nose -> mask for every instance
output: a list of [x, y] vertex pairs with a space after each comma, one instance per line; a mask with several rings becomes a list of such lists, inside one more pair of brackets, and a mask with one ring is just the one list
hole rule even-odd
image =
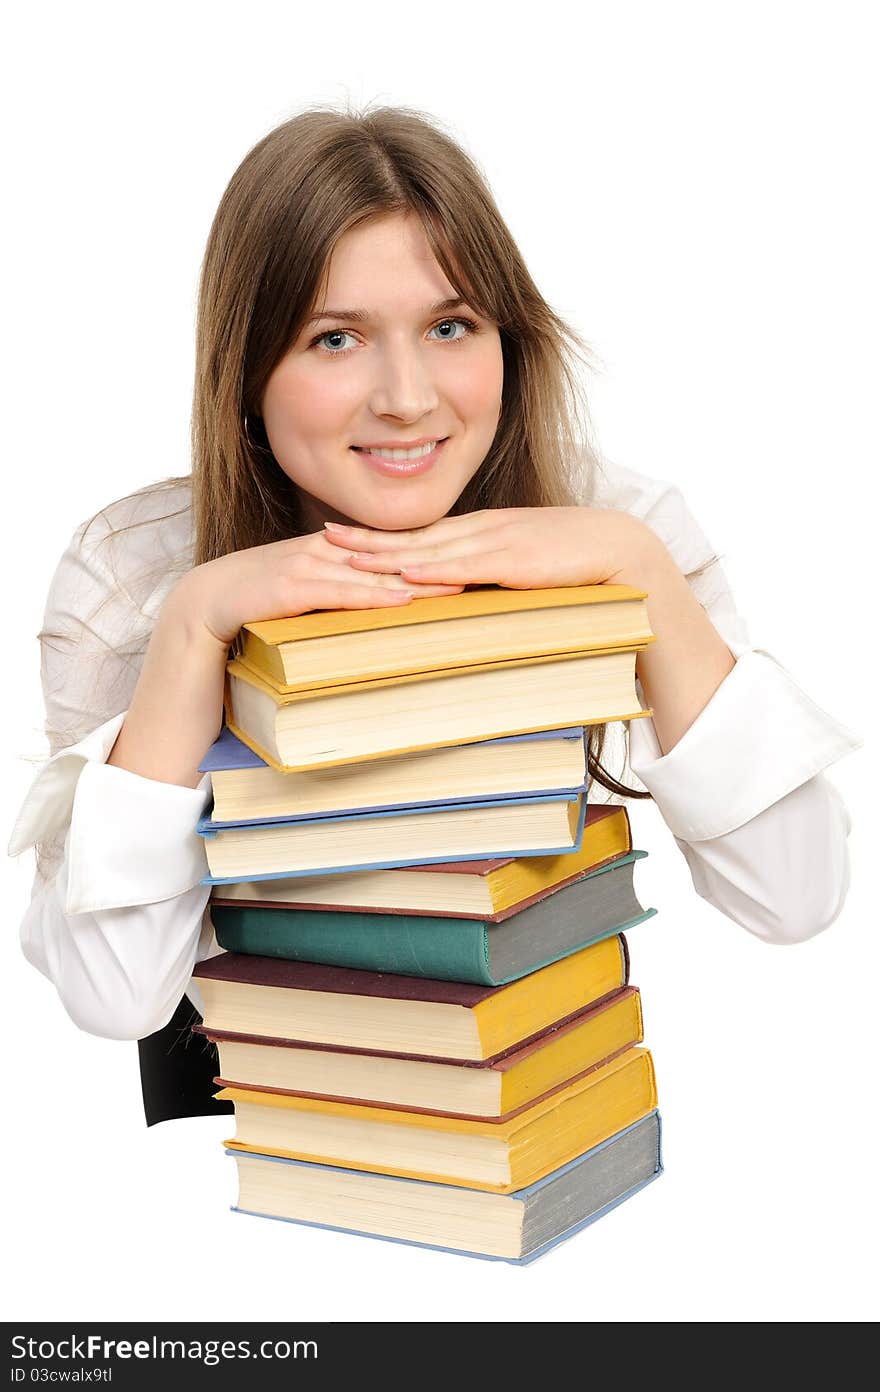
[[439, 394], [426, 356], [417, 345], [401, 341], [386, 346], [376, 358], [376, 373], [370, 396], [370, 406], [375, 416], [385, 416], [411, 422], [436, 409], [439, 399]]

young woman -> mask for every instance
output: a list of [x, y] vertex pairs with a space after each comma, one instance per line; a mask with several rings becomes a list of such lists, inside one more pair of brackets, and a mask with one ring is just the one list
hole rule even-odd
[[190, 978], [194, 964], [215, 952], [201, 839], [194, 830], [210, 791], [197, 766], [220, 729], [225, 663], [241, 623], [318, 609], [396, 605], [484, 582], [520, 588], [618, 582], [645, 589], [656, 642], [638, 656], [637, 679], [653, 717], [631, 724], [626, 752], [640, 790], [609, 773], [601, 728], [592, 732], [593, 797], [652, 796], [688, 863], [697, 893], [750, 932], [776, 944], [806, 939], [832, 924], [848, 891], [847, 812], [822, 770], [859, 741], [814, 705], [770, 655], [751, 646], [720, 566], [676, 487], [600, 463], [588, 444], [588, 415], [569, 358], [580, 341], [540, 296], [477, 168], [455, 142], [419, 113], [391, 107], [365, 115], [315, 108], [277, 127], [246, 156], [223, 195], [208, 240], [200, 282], [191, 476], [166, 481], [113, 504], [77, 530], [53, 577], [44, 620], [42, 673], [51, 756], [21, 807], [9, 851], [38, 846], [34, 892], [21, 929], [25, 957], [53, 981], [74, 1023], [97, 1035], [139, 1040], [147, 1120], [215, 1111], [210, 1056], [187, 1040], [198, 993]]

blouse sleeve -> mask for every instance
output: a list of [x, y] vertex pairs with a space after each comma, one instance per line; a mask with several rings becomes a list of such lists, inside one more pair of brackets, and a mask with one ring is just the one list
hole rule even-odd
[[80, 527], [61, 559], [50, 586], [43, 623], [41, 673], [50, 757], [33, 782], [16, 819], [8, 849], [12, 856], [36, 846], [37, 860], [31, 899], [19, 931], [25, 958], [52, 981], [69, 1016], [84, 1031], [116, 1039], [142, 1039], [168, 1022], [185, 992], [201, 1005], [189, 979], [195, 962], [217, 951], [207, 907], [210, 888], [200, 883], [207, 870], [202, 840], [194, 829], [210, 795], [208, 774], [195, 789], [152, 780], [106, 763], [126, 715], [152, 625], [151, 615], [136, 606], [102, 556], [100, 530], [88, 540]]
[[752, 644], [723, 570], [676, 487], [659, 484], [655, 492], [629, 503], [662, 539], [737, 662], [690, 727], [670, 751], [663, 755], [650, 717], [629, 722], [629, 762], [634, 773], [651, 795], [688, 864], [696, 892], [731, 919], [765, 941], [783, 944], [805, 940], [828, 928], [841, 911], [849, 884], [848, 834], [851, 820], [839, 792], [823, 773], [834, 761], [862, 745], [862, 740], [816, 704], [769, 652]]

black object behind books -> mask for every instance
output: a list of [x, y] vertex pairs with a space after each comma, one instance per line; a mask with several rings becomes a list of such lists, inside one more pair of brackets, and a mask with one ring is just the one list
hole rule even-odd
[[202, 1023], [202, 1017], [185, 994], [171, 1019], [164, 1027], [138, 1042], [141, 1085], [147, 1126], [174, 1119], [233, 1111], [233, 1103], [225, 1101], [214, 1101], [216, 1086], [214, 1080], [219, 1068], [216, 1045], [192, 1031], [192, 1026]]

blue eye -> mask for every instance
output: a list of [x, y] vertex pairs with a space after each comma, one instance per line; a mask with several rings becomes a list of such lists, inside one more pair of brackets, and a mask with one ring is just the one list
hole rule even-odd
[[[334, 348], [324, 345], [325, 340], [339, 339], [353, 336], [350, 330], [333, 330], [324, 332], [312, 340], [310, 347], [319, 347], [328, 356], [342, 357], [354, 350], [351, 348]], [[433, 328], [437, 329], [449, 324], [457, 324], [462, 326], [468, 331], [457, 338], [446, 338], [439, 340], [453, 344], [464, 342], [473, 334], [479, 331], [475, 321], [462, 317], [440, 320]]]
[[[317, 337], [313, 342], [311, 346], [323, 346], [324, 339], [339, 338], [344, 338], [349, 335], [347, 331], [337, 330], [335, 331], [329, 331]], [[324, 348], [325, 352], [332, 356], [339, 356], [351, 350], [345, 349], [338, 352], [329, 348]]]

